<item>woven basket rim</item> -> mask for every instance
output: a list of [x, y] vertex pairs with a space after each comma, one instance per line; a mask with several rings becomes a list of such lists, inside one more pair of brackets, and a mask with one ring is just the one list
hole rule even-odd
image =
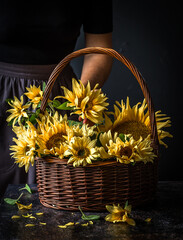
[[[92, 164], [88, 164], [85, 166], [78, 166], [81, 168], [88, 168], [104, 166], [110, 166], [108, 165], [117, 166], [126, 166], [126, 167], [130, 165], [132, 166], [132, 164], [128, 164], [117, 162], [117, 160], [113, 159], [109, 159], [111, 160], [108, 160], [92, 162]], [[38, 157], [35, 158], [36, 161], [45, 161], [45, 163], [53, 163], [63, 165], [67, 165], [69, 167], [73, 167], [73, 165], [72, 164], [68, 164], [68, 159], [61, 159], [53, 156], [49, 156], [44, 158]], [[144, 164], [145, 166], [145, 163], [141, 161], [137, 162], [135, 162], [135, 165], [140, 165]], [[155, 161], [158, 160], [158, 157], [156, 157], [153, 162], [148, 162], [154, 164]]]

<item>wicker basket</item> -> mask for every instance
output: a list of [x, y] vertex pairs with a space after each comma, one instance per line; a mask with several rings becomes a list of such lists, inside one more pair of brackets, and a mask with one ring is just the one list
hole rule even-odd
[[[67, 160], [55, 158], [48, 158], [44, 159], [38, 158], [36, 162], [37, 179], [40, 201], [44, 206], [64, 210], [78, 210], [78, 205], [85, 211], [100, 211], [105, 210], [105, 205], [108, 204], [118, 203], [123, 204], [127, 200], [134, 206], [141, 205], [150, 201], [153, 200], [156, 192], [157, 181], [158, 159], [154, 159], [154, 163], [149, 163], [145, 164], [141, 162], [137, 163], [133, 166], [128, 164], [123, 164], [113, 161], [97, 162], [91, 165], [87, 165], [86, 167], [75, 167], [67, 164]], [[152, 145], [156, 154], [158, 153], [158, 141], [155, 117], [154, 110], [151, 97], [146, 84], [142, 76], [133, 64], [123, 56], [112, 49], [95, 47], [85, 48], [74, 52], [65, 57], [55, 68], [50, 77], [45, 90], [41, 107], [41, 112], [45, 110], [47, 101], [55, 81], [58, 76], [64, 68], [73, 58], [90, 53], [99, 53], [109, 55], [117, 59], [128, 67], [137, 80], [141, 88], [147, 103], [150, 117]]]

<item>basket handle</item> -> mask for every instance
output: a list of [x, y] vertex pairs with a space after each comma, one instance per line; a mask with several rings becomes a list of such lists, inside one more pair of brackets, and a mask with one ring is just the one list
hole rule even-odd
[[106, 54], [115, 58], [124, 64], [131, 72], [134, 75], [140, 86], [144, 96], [145, 97], [149, 112], [151, 129], [152, 147], [156, 150], [158, 150], [158, 140], [156, 122], [153, 103], [146, 83], [144, 79], [140, 73], [134, 65], [126, 58], [121, 54], [120, 54], [113, 49], [108, 48], [96, 47], [87, 47], [89, 48], [84, 48], [71, 53], [64, 58], [55, 68], [51, 74], [48, 81], [44, 92], [43, 99], [41, 105], [41, 112], [44, 112], [45, 110], [48, 99], [54, 84], [58, 76], [69, 62], [73, 59], [80, 56], [87, 54], [94, 53]]

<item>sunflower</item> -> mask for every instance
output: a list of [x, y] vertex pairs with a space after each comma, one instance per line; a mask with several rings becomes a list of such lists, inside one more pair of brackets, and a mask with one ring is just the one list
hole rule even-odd
[[43, 96], [43, 92], [40, 88], [40, 87], [41, 86], [37, 87], [34, 85], [32, 86], [31, 84], [29, 89], [28, 87], [26, 88], [28, 92], [27, 93], [23, 93], [32, 101], [29, 102], [33, 103], [33, 109], [36, 109], [37, 106], [40, 101], [42, 101]]
[[64, 157], [64, 154], [67, 149], [68, 149], [68, 145], [64, 142], [62, 143], [61, 143], [59, 147], [54, 147], [54, 152], [55, 156], [57, 156], [61, 159], [65, 158]]
[[137, 146], [136, 149], [136, 153], [138, 157], [134, 159], [136, 160], [134, 161], [143, 161], [145, 163], [149, 162], [153, 162], [153, 161], [155, 157], [156, 159], [157, 155], [155, 155], [152, 147], [151, 146], [151, 139], [149, 138], [143, 139], [141, 136], [137, 142], [136, 141]]
[[12, 114], [8, 116], [6, 120], [8, 121], [6, 122], [9, 122], [13, 120], [13, 128], [15, 124], [18, 119], [18, 123], [20, 124], [20, 119], [23, 117], [28, 118], [28, 116], [26, 112], [26, 108], [27, 110], [30, 106], [30, 103], [28, 104], [23, 105], [23, 97], [22, 95], [19, 102], [18, 98], [15, 95], [14, 97], [14, 101], [11, 101], [7, 103], [13, 108], [6, 111], [11, 113]]
[[62, 144], [65, 142], [65, 138], [67, 134], [67, 129], [69, 126], [67, 125], [66, 116], [63, 117], [56, 112], [54, 116], [47, 115], [43, 116], [42, 116], [41, 120], [37, 120], [38, 122], [38, 126], [39, 134], [37, 139], [38, 143], [39, 149], [37, 150], [39, 154], [43, 154], [47, 155], [49, 154], [62, 156], [61, 152], [62, 152], [64, 147], [66, 147]]
[[95, 131], [96, 127], [97, 126], [91, 126], [90, 128], [87, 124], [83, 124], [81, 127], [78, 123], [78, 125], [73, 125], [72, 127], [68, 128], [67, 135], [67, 139], [69, 142], [72, 138], [76, 136], [77, 137], [92, 137], [92, 136], [97, 134], [97, 131]]
[[107, 146], [108, 150], [108, 154], [112, 156], [112, 157], [116, 157], [117, 161], [118, 161], [121, 163], [129, 164], [131, 162], [143, 161], [144, 163], [149, 162], [153, 162], [154, 157], [156, 157], [156, 156], [153, 152], [153, 148], [150, 146], [151, 142], [150, 140], [146, 139], [143, 140], [141, 136], [137, 142], [132, 136], [130, 137], [125, 136], [125, 141], [123, 140], [119, 137], [118, 136], [116, 140], [114, 143], [111, 139], [109, 142], [109, 146]]
[[108, 132], [100, 133], [99, 134], [99, 139], [102, 146], [98, 148], [98, 149], [100, 153], [100, 157], [103, 159], [107, 159], [111, 158], [111, 155], [108, 154], [108, 149], [107, 145], [108, 146], [110, 141], [112, 140], [112, 142], [116, 142], [117, 137], [118, 133], [114, 133], [114, 137], [112, 134], [110, 129]]
[[[137, 140], [141, 137], [144, 139], [148, 137], [150, 138], [151, 132], [150, 120], [149, 113], [147, 110], [147, 105], [145, 99], [144, 100], [142, 104], [141, 103], [137, 103], [136, 105], [131, 108], [129, 101], [129, 97], [127, 97], [126, 106], [122, 99], [121, 104], [118, 102], [115, 103], [121, 108], [121, 112], [120, 110], [115, 104], [114, 107], [114, 113], [112, 113], [114, 116], [114, 122], [108, 117], [110, 116], [105, 115], [105, 126], [101, 127], [106, 130], [104, 131], [110, 130], [114, 133], [115, 132], [126, 134], [132, 134], [132, 135], [136, 141]], [[161, 111], [157, 111], [155, 114], [156, 119], [158, 136], [160, 144], [163, 144], [166, 148], [167, 146], [162, 140], [163, 138], [168, 137], [172, 137], [172, 135], [167, 132], [162, 130], [162, 128], [171, 126], [171, 121], [168, 119], [171, 119], [164, 114], [161, 114]]]
[[74, 114], [79, 114], [82, 119], [86, 119], [86, 118], [93, 122], [97, 124], [102, 122], [103, 120], [103, 111], [107, 109], [106, 107], [109, 104], [105, 101], [107, 100], [106, 96], [102, 93], [101, 94], [101, 89], [96, 89], [98, 85], [97, 83], [94, 88], [94, 89], [91, 90], [90, 84], [89, 80], [86, 87], [83, 85], [81, 81], [79, 83], [74, 79], [73, 78], [72, 83], [73, 90], [71, 91], [64, 87], [62, 87], [64, 91], [64, 95], [66, 96], [62, 97], [66, 99], [69, 101], [68, 106], [73, 107], [74, 107]]
[[81, 165], [85, 166], [88, 164], [92, 164], [92, 160], [95, 160], [98, 156], [99, 155], [97, 150], [96, 147], [96, 139], [91, 141], [92, 140], [88, 137], [73, 137], [69, 143], [68, 147], [68, 151], [67, 149], [64, 156], [69, 157], [68, 164], [73, 162], [73, 166], [76, 167], [80, 166]]
[[126, 205], [123, 209], [119, 204], [117, 205], [113, 204], [113, 206], [109, 205], [106, 205], [106, 209], [111, 213], [109, 214], [105, 217], [106, 222], [107, 221], [115, 223], [118, 222], [126, 222], [130, 225], [134, 226], [136, 225], [135, 221], [131, 218], [127, 217], [129, 216], [127, 215], [131, 213], [131, 205]]
[[107, 99], [103, 93], [101, 93], [101, 89], [94, 89], [96, 90], [92, 90], [90, 95], [85, 98], [81, 103], [80, 109], [75, 113], [80, 115], [82, 119], [88, 119], [92, 122], [97, 124], [102, 123], [103, 119], [103, 111], [108, 109], [106, 108], [109, 104], [106, 101]]
[[68, 106], [73, 107], [78, 107], [83, 99], [88, 95], [90, 94], [91, 90], [89, 82], [88, 83], [86, 87], [86, 89], [80, 80], [79, 84], [77, 80], [73, 78], [72, 81], [72, 91], [68, 90], [66, 87], [62, 86], [63, 91], [64, 89], [64, 95], [66, 95], [61, 97], [69, 101]]
[[27, 173], [31, 162], [33, 167], [34, 164], [34, 159], [36, 151], [36, 144], [37, 132], [33, 125], [32, 124], [28, 122], [28, 127], [26, 128], [23, 126], [21, 126], [21, 131], [20, 133], [20, 128], [13, 129], [16, 134], [17, 134], [17, 138], [13, 138], [13, 141], [17, 144], [15, 145], [10, 146], [10, 150], [13, 151], [11, 154], [15, 160], [16, 163], [19, 164], [19, 167], [25, 166], [25, 170]]

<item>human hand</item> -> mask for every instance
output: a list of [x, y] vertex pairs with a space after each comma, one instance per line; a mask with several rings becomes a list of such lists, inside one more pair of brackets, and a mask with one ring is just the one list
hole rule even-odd
[[89, 126], [93, 126], [95, 124], [93, 122], [86, 118], [84, 119], [80, 118], [82, 117], [80, 115], [78, 119], [80, 122], [83, 122], [83, 124], [88, 124]]

